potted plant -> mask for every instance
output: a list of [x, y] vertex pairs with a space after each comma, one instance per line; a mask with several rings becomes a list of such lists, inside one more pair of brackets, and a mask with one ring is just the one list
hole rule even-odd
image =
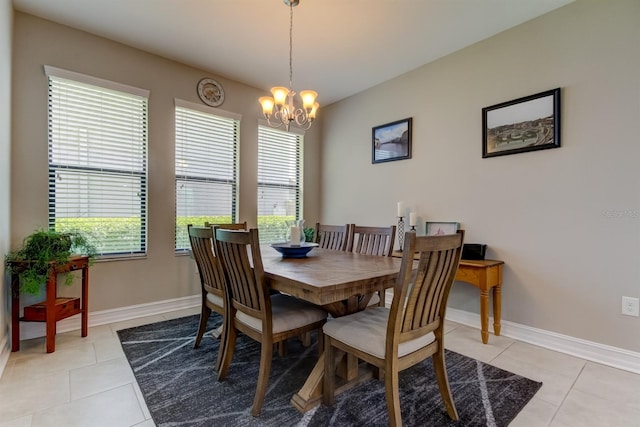
[[[17, 249], [9, 252], [5, 257], [5, 268], [12, 274], [18, 274], [20, 278], [20, 291], [29, 294], [38, 294], [42, 285], [46, 282], [51, 268], [56, 264], [63, 264], [68, 262], [72, 254], [89, 256], [90, 265], [94, 261], [97, 254], [97, 249], [82, 233], [75, 231], [60, 232], [51, 230], [37, 230], [25, 238], [21, 246]], [[74, 278], [67, 274], [65, 278], [65, 284], [70, 285]]]
[[305, 238], [305, 242], [313, 242], [314, 232], [315, 234], [315, 228], [311, 227], [305, 227], [303, 230], [303, 231]]

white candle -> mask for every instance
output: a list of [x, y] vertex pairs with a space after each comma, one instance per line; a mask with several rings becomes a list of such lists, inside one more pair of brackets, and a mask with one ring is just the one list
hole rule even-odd
[[409, 223], [410, 226], [416, 226], [417, 224], [417, 213], [413, 212], [410, 212], [410, 216]]
[[300, 244], [300, 239], [301, 235], [300, 232], [300, 228], [296, 226], [292, 226], [291, 228], [290, 239], [290, 244], [293, 245], [299, 246]]
[[404, 202], [398, 202], [397, 205], [397, 216], [400, 217], [404, 217], [405, 215], [405, 211]]

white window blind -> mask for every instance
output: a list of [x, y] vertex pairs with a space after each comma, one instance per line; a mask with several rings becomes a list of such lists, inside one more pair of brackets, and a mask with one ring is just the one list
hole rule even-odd
[[48, 130], [49, 158], [49, 228], [58, 231], [79, 231], [85, 233], [98, 249], [99, 254], [105, 257], [120, 256], [140, 256], [146, 254], [147, 232], [147, 91], [51, 67], [44, 67], [49, 81], [48, 102], [49, 117]]
[[176, 210], [176, 226], [175, 247], [177, 252], [190, 248], [187, 230], [187, 224], [202, 225], [206, 222], [214, 223], [227, 223], [236, 222], [237, 214], [237, 191], [239, 127], [240, 123], [238, 116], [225, 112], [225, 116], [185, 107], [189, 102], [176, 100], [175, 123], [176, 133], [175, 142]]
[[262, 243], [284, 241], [287, 228], [286, 221], [300, 218], [302, 210], [302, 160], [303, 136], [299, 134], [281, 131], [260, 125], [258, 131], [258, 216], [257, 220], [260, 238]]

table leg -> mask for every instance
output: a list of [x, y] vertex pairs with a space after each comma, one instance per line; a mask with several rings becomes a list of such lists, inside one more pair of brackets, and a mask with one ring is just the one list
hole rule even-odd
[[320, 404], [321, 398], [322, 398], [324, 374], [324, 355], [320, 355], [320, 358], [307, 378], [302, 388], [298, 392], [294, 394], [291, 400], [291, 404], [302, 413], [306, 412], [310, 409]]
[[497, 284], [493, 289], [493, 311], [494, 321], [493, 326], [495, 335], [498, 336], [500, 335], [501, 327], [501, 284]]
[[46, 300], [45, 304], [46, 308], [46, 352], [51, 353], [55, 351], [56, 320], [55, 304], [57, 292], [56, 285], [57, 275], [55, 271], [51, 271], [47, 279], [46, 288]]
[[[291, 404], [302, 413], [306, 412], [321, 403], [323, 391], [324, 373], [325, 364], [324, 361], [324, 354], [322, 354], [303, 386], [291, 399]], [[372, 372], [360, 373], [358, 369], [358, 358], [339, 350], [335, 352], [336, 372], [342, 379], [338, 381], [336, 385], [335, 394], [337, 395], [372, 377]]]
[[11, 286], [11, 308], [12, 326], [11, 333], [12, 341], [12, 345], [11, 352], [19, 351], [20, 347], [20, 329], [19, 312], [20, 308], [19, 297], [19, 275], [16, 273], [12, 273]]
[[481, 335], [483, 344], [487, 344], [489, 336], [488, 330], [489, 316], [489, 297], [488, 290], [480, 289], [480, 306], [481, 328]]
[[86, 264], [82, 269], [82, 290], [81, 313], [81, 336], [86, 337], [88, 333], [88, 267]]

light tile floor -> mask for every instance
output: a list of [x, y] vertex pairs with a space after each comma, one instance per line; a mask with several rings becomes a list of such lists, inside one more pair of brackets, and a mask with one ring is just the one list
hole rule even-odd
[[[81, 338], [78, 331], [57, 335], [55, 353], [49, 354], [44, 353], [44, 338], [22, 341], [20, 352], [12, 353], [0, 381], [0, 427], [100, 427], [154, 427], [153, 422], [118, 340], [116, 330], [198, 313], [197, 308], [89, 328], [88, 338]], [[608, 367], [504, 337], [491, 336], [487, 345], [481, 343], [479, 330], [447, 321], [446, 347], [452, 350], [543, 383], [542, 387], [511, 425], [517, 427], [615, 427], [640, 426], [640, 375]]]

